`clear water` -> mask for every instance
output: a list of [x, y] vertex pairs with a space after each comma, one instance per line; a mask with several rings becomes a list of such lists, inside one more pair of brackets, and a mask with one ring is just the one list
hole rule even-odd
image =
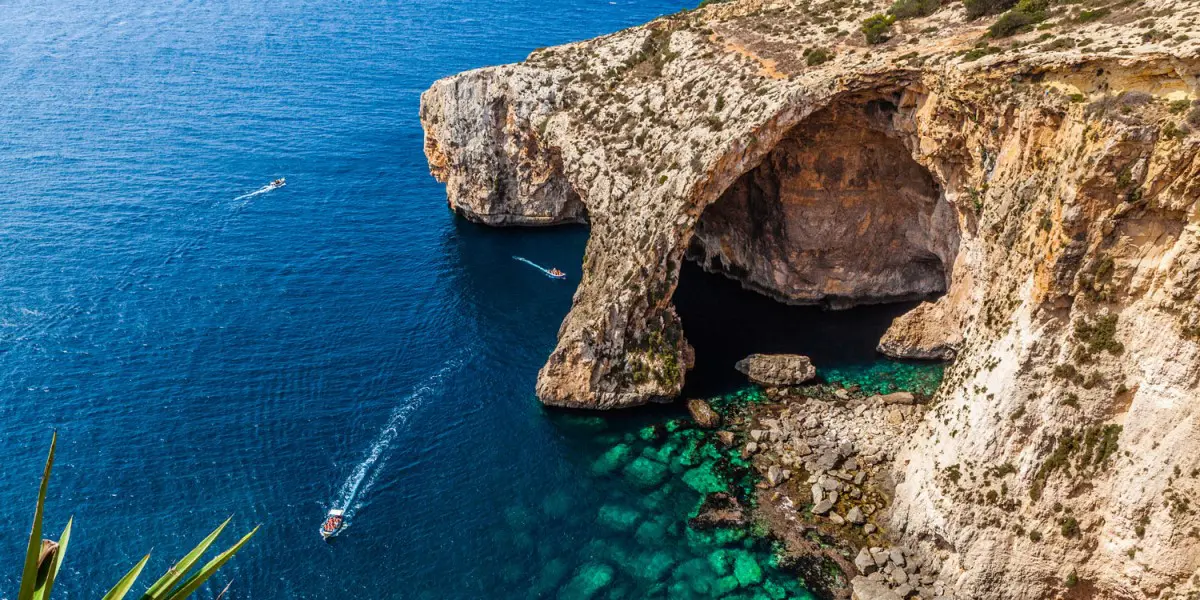
[[[145, 551], [154, 548], [149, 570], [158, 573], [230, 513], [237, 532], [262, 522], [260, 534], [199, 597], [210, 598], [232, 577], [231, 598], [578, 598], [611, 567], [613, 571], [595, 597], [641, 597], [649, 592], [714, 596], [716, 577], [693, 560], [714, 550], [679, 526], [698, 498], [671, 457], [657, 497], [620, 471], [597, 472], [594, 464], [616, 445], [658, 452], [669, 440], [645, 441], [636, 432], [678, 415], [676, 408], [601, 417], [544, 411], [532, 396], [534, 379], [570, 303], [587, 233], [582, 228], [498, 232], [457, 221], [445, 210], [443, 189], [427, 175], [416, 114], [419, 94], [435, 79], [464, 69], [519, 60], [534, 48], [606, 33], [686, 6], [676, 1], [515, 0], [113, 2], [19, 1], [0, 4], [0, 459], [0, 495], [13, 521], [0, 547], [0, 597], [12, 597], [40, 466], [52, 429], [61, 433], [46, 525], [55, 532], [74, 514], [77, 523], [58, 597], [97, 598]], [[730, 534], [720, 541], [760, 563], [770, 590], [803, 593], [770, 565], [764, 543]], [[607, 506], [633, 509], [637, 525], [657, 520], [668, 533], [642, 545], [633, 530], [606, 526]], [[332, 545], [321, 541], [316, 530], [328, 507], [348, 506], [348, 528]], [[644, 552], [663, 552], [670, 568], [652, 578], [637, 570]], [[516, 254], [567, 271], [568, 282], [555, 281], [510, 258]], [[861, 356], [842, 365], [851, 371], [885, 363]], [[286, 188], [251, 194], [276, 177], [287, 177]]]

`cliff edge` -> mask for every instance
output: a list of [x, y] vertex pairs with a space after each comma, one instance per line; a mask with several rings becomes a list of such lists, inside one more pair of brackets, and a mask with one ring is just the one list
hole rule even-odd
[[465, 218], [499, 226], [587, 222], [591, 231], [578, 290], [536, 387], [539, 399], [557, 407], [612, 408], [674, 398], [694, 356], [670, 301], [684, 259], [783, 302], [839, 307], [933, 297], [897, 320], [879, 343], [881, 351], [899, 357], [956, 358], [932, 405], [891, 465], [897, 485], [886, 523], [894, 536], [951, 552], [942, 569], [960, 596], [976, 598], [1182, 598], [1200, 587], [1200, 271], [1200, 3], [1165, 0], [1077, 4], [1038, 2], [768, 2], [736, 0], [670, 16], [602, 38], [536, 51], [523, 63], [470, 71], [437, 82], [422, 96], [421, 115], [430, 170], [447, 185], [449, 206]]

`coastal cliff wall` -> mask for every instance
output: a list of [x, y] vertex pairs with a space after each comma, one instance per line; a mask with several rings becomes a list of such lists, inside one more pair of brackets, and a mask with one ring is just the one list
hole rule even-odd
[[957, 2], [923, 18], [897, 22], [889, 42], [869, 46], [855, 30], [864, 17], [887, 6], [858, 7], [840, 2], [776, 4], [740, 0], [680, 14], [597, 39], [535, 52], [524, 63], [471, 71], [436, 83], [421, 98], [431, 172], [446, 183], [449, 205], [467, 218], [498, 225], [588, 222], [591, 230], [578, 291], [536, 388], [542, 402], [563, 407], [614, 408], [676, 397], [693, 356], [671, 302], [681, 262], [688, 258], [781, 301], [840, 307], [941, 294], [898, 319], [880, 342], [880, 350], [897, 357], [956, 358], [932, 405], [892, 464], [897, 490], [884, 524], [890, 535], [947, 554], [942, 571], [961, 598], [1159, 597], [1195, 592], [1200, 573], [1200, 279], [1200, 136], [1187, 121], [1200, 121], [1200, 4], [1163, 1], [1114, 5], [1089, 17], [1071, 4], [1052, 8], [1043, 28], [998, 41], [985, 35], [995, 18], [969, 20]]

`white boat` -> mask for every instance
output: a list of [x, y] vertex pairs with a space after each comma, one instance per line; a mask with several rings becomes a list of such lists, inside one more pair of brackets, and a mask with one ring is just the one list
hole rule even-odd
[[272, 181], [269, 185], [272, 189], [282, 187], [287, 184], [285, 178], [280, 178]]
[[344, 515], [345, 511], [341, 509], [332, 509], [328, 512], [326, 520], [323, 523], [320, 529], [320, 533], [323, 538], [327, 540], [337, 535], [342, 529], [345, 523]]

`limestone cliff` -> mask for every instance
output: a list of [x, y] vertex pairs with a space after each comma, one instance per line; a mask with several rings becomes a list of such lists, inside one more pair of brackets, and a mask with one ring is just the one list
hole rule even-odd
[[879, 348], [895, 356], [957, 358], [932, 406], [893, 465], [898, 485], [886, 528], [896, 536], [951, 552], [943, 570], [962, 597], [1041, 598], [1063, 593], [1082, 597], [1149, 598], [1198, 589], [1200, 559], [1200, 310], [1195, 297], [1200, 284], [1200, 106], [1200, 3], [1167, 0], [1038, 6], [1041, 25], [1004, 29], [1030, 12], [969, 19], [962, 4], [948, 3], [924, 17], [899, 20], [872, 46], [858, 32], [862, 19], [888, 6], [844, 1], [771, 3], [739, 0], [679, 14], [598, 39], [534, 52], [524, 63], [471, 71], [436, 83], [421, 99], [430, 169], [446, 183], [450, 207], [468, 218], [494, 224], [589, 223], [591, 231], [578, 292], [536, 388], [543, 403], [605, 409], [673, 398], [681, 388], [693, 355], [670, 302], [682, 260], [689, 258], [782, 301], [843, 306], [940, 295], [894, 322]]

